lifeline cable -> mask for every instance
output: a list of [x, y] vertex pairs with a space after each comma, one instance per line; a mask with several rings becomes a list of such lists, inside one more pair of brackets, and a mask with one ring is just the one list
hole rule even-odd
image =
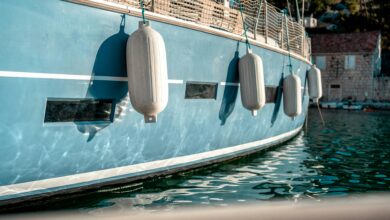
[[140, 4], [141, 8], [142, 16], [143, 23], [146, 24], [145, 13], [144, 1], [142, 0], [140, 0]]
[[289, 33], [288, 24], [287, 14], [286, 10], [283, 10], [284, 18], [285, 18], [286, 28], [286, 32], [287, 46], [289, 61], [289, 66], [290, 74], [293, 74], [292, 66], [291, 53], [290, 49], [289, 40], [288, 31]]
[[250, 46], [249, 40], [247, 34], [247, 27], [244, 20], [243, 12], [243, 8], [242, 4], [240, 0], [238, 0], [239, 7], [242, 20], [243, 24], [244, 34], [246, 39], [246, 43], [245, 41], [247, 48], [247, 49], [251, 49], [251, 44]]
[[305, 125], [305, 135], [307, 135], [307, 132], [308, 128], [307, 130], [308, 126], [308, 121], [309, 115], [308, 110], [306, 114]]
[[319, 104], [318, 100], [317, 102], [317, 106], [319, 113], [323, 126], [324, 128], [325, 126], [325, 122], [322, 115]]

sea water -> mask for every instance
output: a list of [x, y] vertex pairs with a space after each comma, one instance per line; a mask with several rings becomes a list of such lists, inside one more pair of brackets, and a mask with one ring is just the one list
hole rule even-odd
[[294, 203], [310, 200], [319, 202], [328, 198], [341, 197], [352, 197], [359, 194], [390, 192], [390, 112], [371, 112], [336, 110], [326, 110], [322, 112], [326, 123], [325, 128], [321, 123], [318, 111], [310, 108], [307, 126], [300, 134], [290, 141], [262, 152], [230, 162], [226, 162], [199, 170], [174, 175], [137, 184], [125, 185], [115, 188], [101, 190], [71, 201], [60, 202], [52, 206], [46, 206], [45, 209], [75, 209], [87, 211], [101, 211], [113, 209], [138, 210], [175, 209], [192, 206], [228, 206], [238, 204], [245, 204], [262, 203], [272, 201], [285, 201]]

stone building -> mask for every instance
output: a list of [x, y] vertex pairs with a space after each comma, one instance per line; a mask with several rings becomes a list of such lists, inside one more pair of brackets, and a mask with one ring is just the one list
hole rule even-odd
[[323, 96], [322, 101], [346, 101], [348, 100], [360, 102], [369, 101], [390, 101], [390, 82], [389, 78], [381, 77], [380, 73], [381, 69], [381, 61], [380, 52], [381, 36], [380, 32], [367, 32], [363, 33], [331, 34], [312, 34], [312, 48], [313, 62], [321, 69], [323, 85]]

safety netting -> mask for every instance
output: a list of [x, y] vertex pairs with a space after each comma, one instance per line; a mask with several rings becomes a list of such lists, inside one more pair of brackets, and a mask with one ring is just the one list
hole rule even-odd
[[290, 51], [305, 57], [309, 57], [310, 45], [310, 40], [305, 33], [304, 27], [302, 23], [296, 21], [284, 11], [277, 8], [270, 4], [265, 0], [141, 0], [104, 0], [106, 1], [129, 6], [135, 8], [141, 8], [142, 4], [145, 10], [159, 14], [207, 26], [239, 35], [243, 35], [246, 28], [248, 37], [255, 40], [266, 43], [275, 47]]

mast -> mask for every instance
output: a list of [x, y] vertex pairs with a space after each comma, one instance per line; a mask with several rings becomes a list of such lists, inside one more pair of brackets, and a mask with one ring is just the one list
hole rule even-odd
[[301, 19], [300, 16], [300, 12], [298, 2], [298, 0], [295, 0], [297, 15], [297, 22], [299, 23]]
[[289, 0], [286, 0], [287, 4], [288, 12], [289, 12], [289, 16], [292, 17], [291, 12], [291, 10]]
[[305, 19], [304, 15], [305, 5], [305, 0], [302, 0], [302, 26], [304, 26], [304, 17]]

